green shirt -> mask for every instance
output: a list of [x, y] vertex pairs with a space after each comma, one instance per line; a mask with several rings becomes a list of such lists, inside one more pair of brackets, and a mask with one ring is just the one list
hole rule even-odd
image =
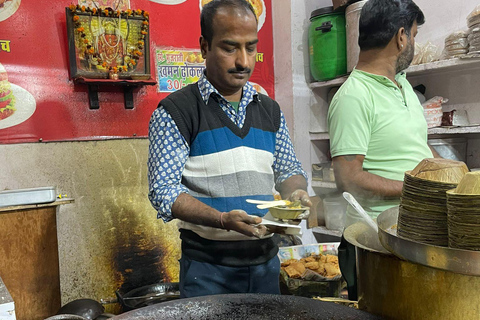
[[[386, 77], [372, 74], [355, 69], [335, 95], [329, 107], [328, 120], [330, 139], [330, 147], [332, 157], [355, 154], [364, 155], [363, 169], [368, 172], [389, 179], [403, 181], [405, 171], [412, 170], [422, 159], [434, 157], [427, 143], [427, 125], [423, 113], [423, 108], [406, 77], [405, 73], [401, 72], [395, 78], [400, 87]], [[371, 215], [375, 217], [384, 210], [399, 204], [399, 199], [387, 201], [383, 200], [359, 199], [360, 202]]]

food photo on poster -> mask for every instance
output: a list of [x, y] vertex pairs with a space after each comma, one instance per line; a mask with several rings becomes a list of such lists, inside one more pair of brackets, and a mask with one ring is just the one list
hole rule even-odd
[[5, 20], [11, 16], [16, 12], [19, 7], [21, 3], [21, 0], [0, 0], [0, 21], [1, 21]]
[[0, 129], [2, 129], [18, 125], [30, 118], [33, 114], [35, 112], [36, 104], [34, 97], [27, 91], [21, 87], [15, 84], [9, 82], [7, 72], [3, 65], [0, 63]]

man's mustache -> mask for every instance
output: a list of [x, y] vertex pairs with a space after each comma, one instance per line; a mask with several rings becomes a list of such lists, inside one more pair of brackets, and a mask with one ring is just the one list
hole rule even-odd
[[228, 73], [243, 73], [247, 74], [251, 73], [251, 69], [247, 68], [233, 68], [228, 70]]

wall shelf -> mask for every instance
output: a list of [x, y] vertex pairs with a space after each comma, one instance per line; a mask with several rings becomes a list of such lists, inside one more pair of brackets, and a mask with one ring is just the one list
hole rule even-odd
[[[464, 134], [480, 134], [480, 125], [478, 126], [456, 127], [437, 127], [428, 129], [428, 135], [431, 136], [453, 135]], [[329, 135], [327, 132], [321, 133], [310, 133], [310, 141], [324, 141], [329, 140]]]
[[434, 74], [439, 74], [454, 71], [462, 71], [467, 70], [471, 71], [475, 69], [480, 69], [480, 58], [470, 58], [469, 59], [467, 55], [465, 58], [457, 58], [446, 60], [437, 61], [429, 63], [419, 65], [415, 65], [411, 66], [406, 70], [407, 76], [421, 76], [427, 74], [429, 75]]
[[98, 91], [100, 86], [117, 86], [123, 87], [125, 105], [125, 109], [134, 109], [133, 90], [137, 87], [147, 85], [155, 85], [158, 83], [152, 79], [139, 80], [121, 79], [116, 80], [110, 79], [93, 79], [81, 77], [73, 78], [74, 84], [84, 84], [88, 85], [89, 105], [91, 109], [99, 109]]
[[431, 136], [454, 135], [471, 134], [480, 134], [480, 126], [469, 126], [467, 127], [437, 127], [428, 129], [428, 135]]
[[[415, 77], [424, 75], [429, 74], [439, 74], [447, 72], [467, 70], [480, 69], [480, 58], [470, 58], [467, 57], [463, 58], [458, 58], [446, 60], [437, 61], [429, 63], [418, 65], [414, 65], [405, 70], [407, 76]], [[313, 82], [308, 86], [312, 89], [323, 88], [327, 88], [331, 87], [340, 86], [345, 82], [348, 76], [342, 76], [332, 80], [319, 82]]]
[[327, 132], [319, 133], [314, 133], [310, 132], [310, 140], [313, 141], [320, 141], [329, 140], [329, 134]]
[[337, 189], [336, 184], [335, 182], [326, 181], [312, 180], [311, 183], [312, 187], [316, 188], [333, 189]]
[[327, 229], [325, 226], [320, 226], [312, 228], [312, 232], [315, 233], [337, 237], [341, 238], [343, 232], [342, 231], [334, 230]]
[[339, 77], [332, 80], [326, 81], [317, 82], [313, 82], [309, 85], [310, 89], [325, 88], [340, 86], [345, 82], [348, 77], [348, 75], [344, 75], [346, 76]]

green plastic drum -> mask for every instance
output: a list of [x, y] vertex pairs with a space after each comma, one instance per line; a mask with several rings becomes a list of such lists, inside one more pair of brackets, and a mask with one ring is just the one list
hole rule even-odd
[[334, 12], [332, 7], [325, 7], [312, 12], [310, 20], [309, 39], [310, 71], [315, 81], [324, 81], [332, 79], [347, 73], [346, 40], [346, 24], [344, 12]]

